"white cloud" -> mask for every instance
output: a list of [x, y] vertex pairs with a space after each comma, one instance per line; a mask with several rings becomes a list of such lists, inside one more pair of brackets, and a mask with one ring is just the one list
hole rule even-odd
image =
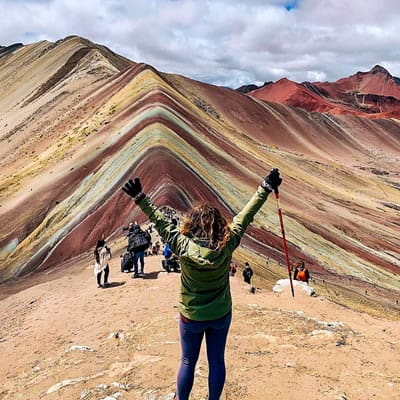
[[314, 82], [322, 82], [326, 80], [326, 75], [324, 72], [320, 71], [307, 71], [307, 76], [306, 74], [307, 81]]
[[0, 0], [0, 8], [4, 15], [0, 29], [0, 44], [5, 45], [17, 42], [28, 43], [45, 39], [53, 41], [72, 34], [81, 35], [95, 42], [103, 44], [135, 61], [147, 62], [162, 71], [178, 73], [209, 82], [236, 87], [244, 84], [278, 79], [283, 76], [299, 81], [334, 80], [380, 64], [388, 68], [393, 75], [400, 76], [400, 45], [399, 28], [400, 2], [396, 0], [348, 0], [252, 0], [246, 1], [224, 0], [60, 0]]

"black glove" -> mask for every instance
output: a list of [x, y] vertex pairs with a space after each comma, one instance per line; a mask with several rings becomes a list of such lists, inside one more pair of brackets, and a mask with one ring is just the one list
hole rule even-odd
[[141, 183], [139, 178], [135, 178], [134, 181], [131, 179], [126, 183], [122, 189], [125, 193], [132, 197], [135, 201], [135, 202], [139, 202], [141, 200], [145, 197], [145, 195], [142, 191], [142, 188]]
[[279, 169], [275, 168], [270, 171], [269, 175], [264, 178], [264, 180], [261, 185], [266, 191], [278, 193], [278, 188], [279, 186], [282, 182], [282, 178], [280, 178]]

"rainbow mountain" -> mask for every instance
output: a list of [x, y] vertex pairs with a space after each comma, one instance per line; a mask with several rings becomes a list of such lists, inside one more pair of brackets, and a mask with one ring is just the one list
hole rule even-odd
[[[73, 35], [53, 43], [46, 41], [0, 48], [0, 280], [5, 281], [60, 265], [92, 250], [101, 234], [112, 240], [124, 236], [121, 227], [133, 220], [145, 223], [145, 217], [120, 188], [128, 178], [140, 176], [145, 191], [157, 205], [168, 205], [183, 213], [194, 203], [206, 201], [220, 208], [228, 219], [242, 208], [271, 167], [279, 168], [284, 181], [281, 187], [281, 200], [291, 261], [304, 258], [314, 277], [333, 280], [346, 277], [365, 285], [374, 285], [391, 292], [400, 290], [400, 121], [395, 118], [367, 118], [361, 115], [321, 113], [266, 100], [227, 88], [215, 86], [174, 74], [160, 72], [150, 65], [132, 62], [105, 47]], [[285, 276], [284, 256], [275, 199], [271, 196], [248, 231], [237, 254], [239, 260], [250, 259], [259, 273], [270, 279]]]

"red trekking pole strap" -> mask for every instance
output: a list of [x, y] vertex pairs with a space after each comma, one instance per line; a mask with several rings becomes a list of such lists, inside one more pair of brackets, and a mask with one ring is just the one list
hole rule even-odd
[[291, 274], [290, 262], [289, 260], [288, 249], [286, 240], [282, 213], [279, 200], [279, 192], [277, 188], [274, 191], [276, 200], [281, 229], [282, 235], [283, 244], [286, 261], [289, 278], [291, 289], [292, 297], [294, 297], [294, 288], [292, 279]]

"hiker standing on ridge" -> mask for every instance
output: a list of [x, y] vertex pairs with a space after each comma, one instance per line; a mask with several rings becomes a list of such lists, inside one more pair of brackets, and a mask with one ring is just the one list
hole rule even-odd
[[[94, 251], [94, 256], [95, 260], [94, 271], [96, 277], [97, 283], [97, 288], [102, 288], [108, 286], [109, 267], [108, 262], [111, 258], [111, 252], [110, 248], [106, 245], [106, 241], [103, 239], [99, 239], [97, 243], [96, 247]], [[101, 277], [104, 270], [104, 285], [101, 284]]]
[[[151, 242], [151, 236], [147, 231], [143, 231], [140, 226], [136, 224], [133, 227], [132, 231], [129, 231], [128, 236], [128, 251], [133, 253], [133, 259], [134, 273], [131, 278], [137, 278], [144, 275], [144, 254], [146, 249], [150, 246]], [[140, 260], [140, 271], [139, 273], [138, 264]]]
[[251, 285], [251, 280], [254, 273], [250, 266], [248, 262], [245, 262], [245, 267], [242, 274], [243, 274], [244, 281], [248, 284]]
[[231, 322], [232, 302], [229, 281], [229, 268], [233, 251], [238, 247], [246, 229], [271, 192], [277, 189], [282, 182], [278, 169], [273, 169], [263, 181], [241, 212], [234, 217], [231, 225], [224, 219], [217, 208], [204, 204], [193, 208], [182, 223], [180, 228], [169, 222], [160, 209], [152, 204], [150, 200], [143, 192], [139, 178], [128, 180], [123, 189], [139, 206], [154, 224], [161, 237], [169, 244], [173, 252], [180, 257], [181, 267], [181, 282], [179, 308], [180, 314], [179, 326], [182, 355], [177, 378], [177, 400], [188, 400], [193, 385], [195, 368], [204, 334], [206, 339], [209, 374], [208, 380], [209, 400], [218, 400], [223, 390], [226, 374], [224, 356], [227, 336]]

